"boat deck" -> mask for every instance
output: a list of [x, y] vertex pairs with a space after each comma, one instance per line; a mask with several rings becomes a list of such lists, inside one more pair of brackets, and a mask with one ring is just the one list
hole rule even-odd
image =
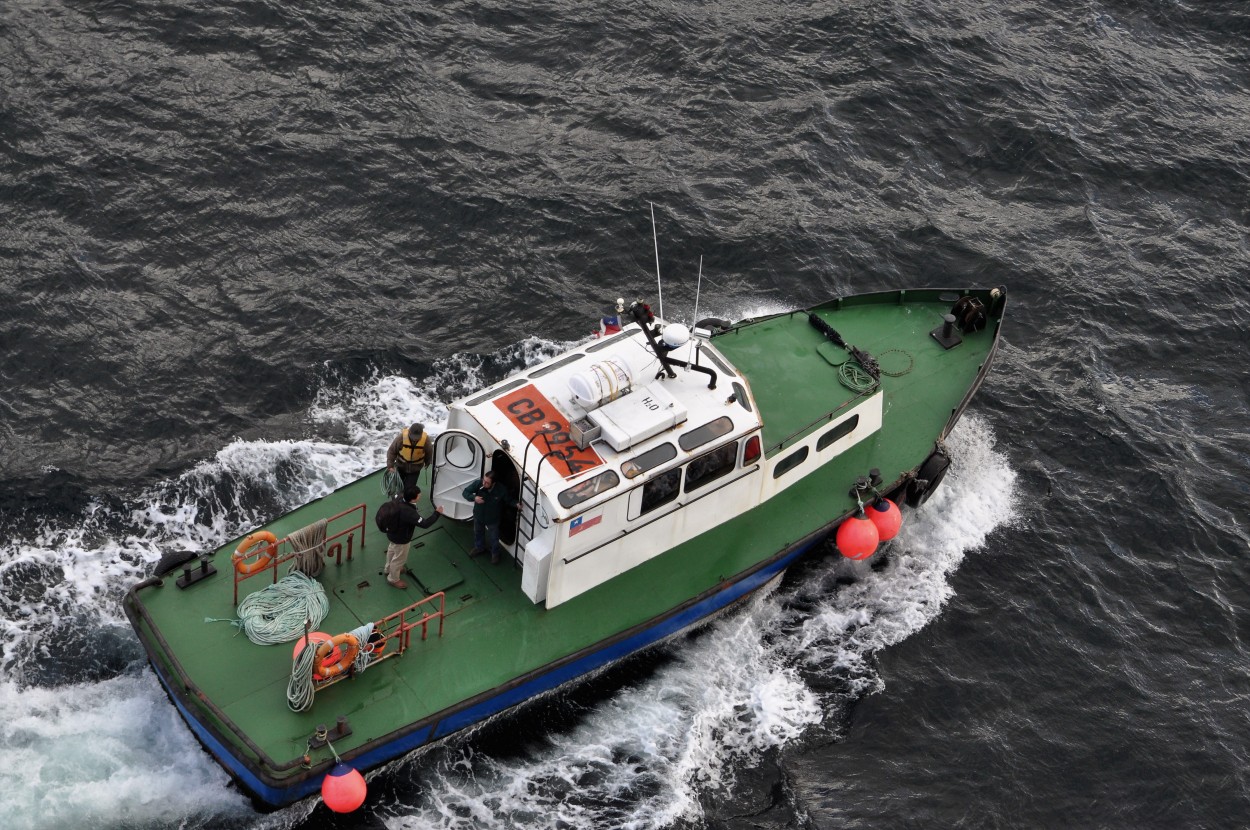
[[[951, 308], [951, 298], [940, 299], [937, 291], [858, 296], [852, 300], [828, 303], [811, 309], [838, 331], [846, 342], [875, 356], [882, 369], [881, 387], [892, 441], [915, 442], [902, 456], [909, 459], [927, 453], [932, 444], [934, 413], [948, 417], [959, 407], [969, 388], [954, 379], [958, 377], [970, 384], [989, 355], [984, 346], [993, 334], [971, 335], [976, 340], [945, 351], [930, 334]], [[860, 396], [839, 382], [837, 364], [847, 360], [850, 353], [832, 344], [810, 324], [806, 314], [796, 311], [767, 319], [716, 336], [712, 343], [748, 378], [762, 417], [765, 453], [774, 454], [828, 422], [828, 417], [852, 405]], [[839, 313], [841, 307], [854, 308], [854, 314]]]
[[[383, 660], [358, 676], [318, 691], [313, 713], [295, 713], [284, 705], [294, 644], [256, 645], [241, 630], [220, 620], [235, 618], [229, 558], [219, 554], [215, 560], [220, 573], [181, 590], [174, 584], [179, 572], [170, 573], [159, 590], [145, 590], [142, 595], [148, 617], [160, 621], [160, 634], [194, 686], [275, 761], [284, 762], [304, 754], [307, 737], [319, 722], [333, 725], [339, 715], [348, 716], [355, 733], [347, 747], [393, 732], [397, 723], [412, 723], [463, 700], [467, 690], [488, 691], [516, 673], [517, 666], [501, 665], [497, 631], [509, 629], [509, 616], [533, 611], [533, 605], [520, 590], [521, 572], [509, 558], [493, 566], [487, 556], [470, 558], [471, 524], [443, 520], [414, 538], [409, 558], [406, 591], [388, 585], [381, 571], [387, 545], [386, 537], [371, 526], [380, 497], [379, 472], [288, 514], [267, 527], [280, 537], [372, 498], [366, 509], [365, 543], [339, 564], [329, 557], [319, 579], [329, 598], [329, 612], [316, 629], [335, 635], [382, 618], [439, 591], [445, 595], [445, 634], [440, 638], [438, 620], [430, 620], [426, 640], [414, 629], [409, 650], [402, 658]], [[240, 599], [273, 583], [271, 569], [240, 583]], [[550, 645], [558, 650], [569, 647], [556, 634]]]

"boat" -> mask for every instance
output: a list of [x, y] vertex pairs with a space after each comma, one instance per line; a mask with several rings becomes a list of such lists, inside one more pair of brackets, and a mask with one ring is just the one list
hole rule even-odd
[[[642, 300], [630, 303], [619, 328], [453, 402], [445, 425], [432, 434], [421, 485], [443, 517], [413, 539], [405, 590], [387, 584], [381, 570], [388, 542], [373, 520], [386, 496], [382, 469], [338, 489], [212, 551], [173, 553], [125, 595], [124, 608], [162, 686], [200, 742], [260, 808], [278, 808], [321, 792], [345, 769], [364, 773], [525, 703], [707, 620], [777, 579], [802, 556], [842, 555], [871, 564], [893, 532], [877, 519], [923, 506], [951, 465], [944, 441], [986, 376], [997, 347], [1007, 295], [1003, 287], [906, 289], [841, 297], [810, 307], [740, 321], [664, 322]], [[279, 643], [259, 643], [220, 622], [296, 575], [290, 569], [311, 556], [326, 606], [313, 631], [311, 614]], [[472, 503], [464, 492], [488, 470], [516, 496], [502, 520], [502, 562], [473, 553]]]

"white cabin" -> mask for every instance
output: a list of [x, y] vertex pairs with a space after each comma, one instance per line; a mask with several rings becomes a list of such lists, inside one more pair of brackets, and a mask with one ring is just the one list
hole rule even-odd
[[504, 544], [523, 565], [522, 588], [532, 601], [554, 607], [762, 502], [881, 427], [882, 394], [873, 394], [838, 418], [834, 428], [788, 446], [769, 461], [762, 456], [760, 419], [747, 382], [708, 341], [696, 336], [666, 352], [669, 359], [689, 366], [676, 366], [670, 378], [640, 325], [632, 323], [619, 333], [599, 339], [508, 378], [490, 388], [452, 404], [447, 428], [435, 439], [433, 503], [454, 519], [471, 519], [472, 507], [461, 491], [489, 468], [520, 498], [517, 521], [502, 531]]

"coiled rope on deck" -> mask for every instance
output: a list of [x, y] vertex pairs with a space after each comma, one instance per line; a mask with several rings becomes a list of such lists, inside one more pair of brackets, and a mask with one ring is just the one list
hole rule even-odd
[[[313, 642], [305, 645], [294, 658], [287, 690], [288, 707], [297, 712], [301, 712], [311, 708], [314, 698], [314, 687], [313, 678], [315, 663], [315, 658], [319, 643]], [[358, 674], [364, 671], [373, 660], [373, 653], [368, 647], [370, 638], [374, 629], [374, 623], [370, 622], [348, 632], [357, 640], [359, 647], [352, 666], [353, 673]]]
[[327, 520], [321, 519], [288, 535], [287, 540], [291, 547], [294, 557], [290, 570], [292, 572], [300, 572], [314, 579], [323, 572], [325, 561], [324, 556], [326, 537]]
[[242, 628], [252, 642], [259, 644], [274, 644], [294, 640], [303, 634], [308, 620], [314, 628], [323, 620], [328, 612], [328, 599], [321, 584], [301, 571], [293, 571], [276, 583], [246, 597], [238, 606], [239, 619], [232, 623]]

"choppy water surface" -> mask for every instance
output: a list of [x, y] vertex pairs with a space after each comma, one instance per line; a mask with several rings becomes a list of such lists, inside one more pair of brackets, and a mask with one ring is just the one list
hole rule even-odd
[[[0, 5], [0, 750], [11, 772], [0, 780], [5, 827], [196, 828], [699, 828], [959, 826], [1231, 827], [1250, 816], [1247, 544], [1250, 390], [1243, 358], [1250, 321], [1250, 12], [1239, 2], [686, 4], [123, 2], [19, 1]], [[700, 314], [737, 318], [853, 292], [916, 285], [1007, 284], [1011, 311], [996, 369], [951, 441], [956, 467], [938, 495], [910, 519], [885, 568], [847, 586], [833, 557], [812, 559], [742, 611], [508, 719], [378, 772], [362, 814], [338, 820], [314, 802], [259, 816], [197, 744], [165, 698], [120, 610], [120, 597], [170, 547], [211, 546], [377, 467], [392, 429], [415, 418], [439, 424], [450, 400], [584, 337], [604, 303], [619, 294], [657, 299], [648, 201], [655, 203], [666, 316], [691, 317], [701, 255]]]

